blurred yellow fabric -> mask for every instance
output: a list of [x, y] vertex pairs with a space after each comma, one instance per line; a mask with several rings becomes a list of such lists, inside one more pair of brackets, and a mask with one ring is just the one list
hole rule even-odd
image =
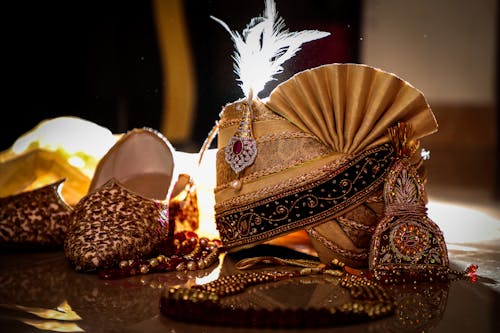
[[74, 205], [87, 193], [93, 173], [98, 162], [104, 153], [116, 142], [117, 136], [106, 128], [89, 121], [76, 117], [67, 116], [43, 120], [35, 127], [18, 138], [10, 148], [0, 153], [0, 197], [12, 195], [42, 187], [63, 178], [65, 179], [62, 189], [62, 196], [69, 205]]

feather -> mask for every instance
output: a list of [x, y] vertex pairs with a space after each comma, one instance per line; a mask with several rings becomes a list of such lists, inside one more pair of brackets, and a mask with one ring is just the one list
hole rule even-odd
[[275, 5], [274, 0], [266, 0], [263, 16], [253, 17], [241, 34], [236, 31], [232, 31], [226, 23], [215, 17], [209, 16], [224, 27], [230, 34], [235, 47], [235, 52], [233, 56], [234, 64], [234, 69], [245, 97], [250, 98], [263, 90], [266, 83], [274, 79], [275, 75], [283, 71], [283, 63], [290, 59], [301, 49], [301, 44], [328, 36], [331, 33], [314, 30], [308, 30], [296, 32], [289, 32], [285, 27], [284, 20], [278, 16]]

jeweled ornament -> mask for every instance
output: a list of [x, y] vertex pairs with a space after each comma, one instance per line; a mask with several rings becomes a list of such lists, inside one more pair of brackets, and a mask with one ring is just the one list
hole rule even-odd
[[464, 272], [457, 272], [450, 269], [447, 249], [443, 234], [437, 225], [427, 215], [424, 197], [424, 187], [416, 169], [412, 165], [409, 158], [417, 147], [413, 142], [407, 140], [410, 135], [411, 127], [404, 123], [400, 123], [396, 126], [388, 130], [395, 147], [397, 158], [391, 167], [384, 186], [385, 213], [377, 226], [371, 242], [369, 265], [371, 273], [375, 279], [383, 283], [402, 283], [441, 280], [448, 280], [453, 276], [460, 278], [468, 275], [474, 282], [477, 267], [473, 265]]
[[414, 222], [409, 222], [407, 223], [402, 223], [394, 227], [390, 234], [390, 241], [391, 249], [395, 252], [397, 256], [407, 261], [418, 261], [418, 258], [429, 248], [431, 241], [431, 234], [423, 227]]
[[239, 125], [238, 129], [229, 142], [225, 149], [225, 157], [226, 161], [231, 167], [234, 172], [238, 174], [246, 168], [253, 164], [257, 155], [257, 144], [252, 135], [252, 129], [251, 125], [252, 121], [252, 113], [250, 104], [251, 102], [239, 104], [243, 107], [243, 115]]

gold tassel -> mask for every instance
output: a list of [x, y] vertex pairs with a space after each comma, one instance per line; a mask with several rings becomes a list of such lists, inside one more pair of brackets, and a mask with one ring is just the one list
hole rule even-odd
[[394, 147], [396, 152], [396, 156], [400, 158], [412, 156], [417, 150], [418, 144], [415, 140], [410, 139], [413, 135], [411, 124], [403, 122], [399, 122], [396, 126], [389, 128], [388, 131], [391, 141]]

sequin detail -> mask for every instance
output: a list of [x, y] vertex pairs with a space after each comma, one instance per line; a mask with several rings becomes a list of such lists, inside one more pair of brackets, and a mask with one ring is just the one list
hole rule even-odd
[[385, 214], [376, 229], [372, 240], [369, 263], [370, 268], [373, 272], [376, 279], [387, 283], [398, 282], [404, 282], [405, 278], [424, 279], [444, 277], [448, 269], [448, 258], [446, 245], [441, 231], [437, 225], [427, 216], [424, 198], [424, 187], [415, 169], [406, 157], [397, 160], [392, 167], [384, 188], [384, 197], [386, 204]]
[[284, 233], [314, 225], [351, 207], [373, 193], [383, 182], [393, 158], [391, 145], [383, 145], [363, 153], [342, 165], [335, 171], [301, 186], [294, 186], [280, 193], [252, 203], [247, 202], [238, 207], [217, 211], [216, 222], [224, 247], [232, 248], [239, 247], [256, 242], [263, 241]]

